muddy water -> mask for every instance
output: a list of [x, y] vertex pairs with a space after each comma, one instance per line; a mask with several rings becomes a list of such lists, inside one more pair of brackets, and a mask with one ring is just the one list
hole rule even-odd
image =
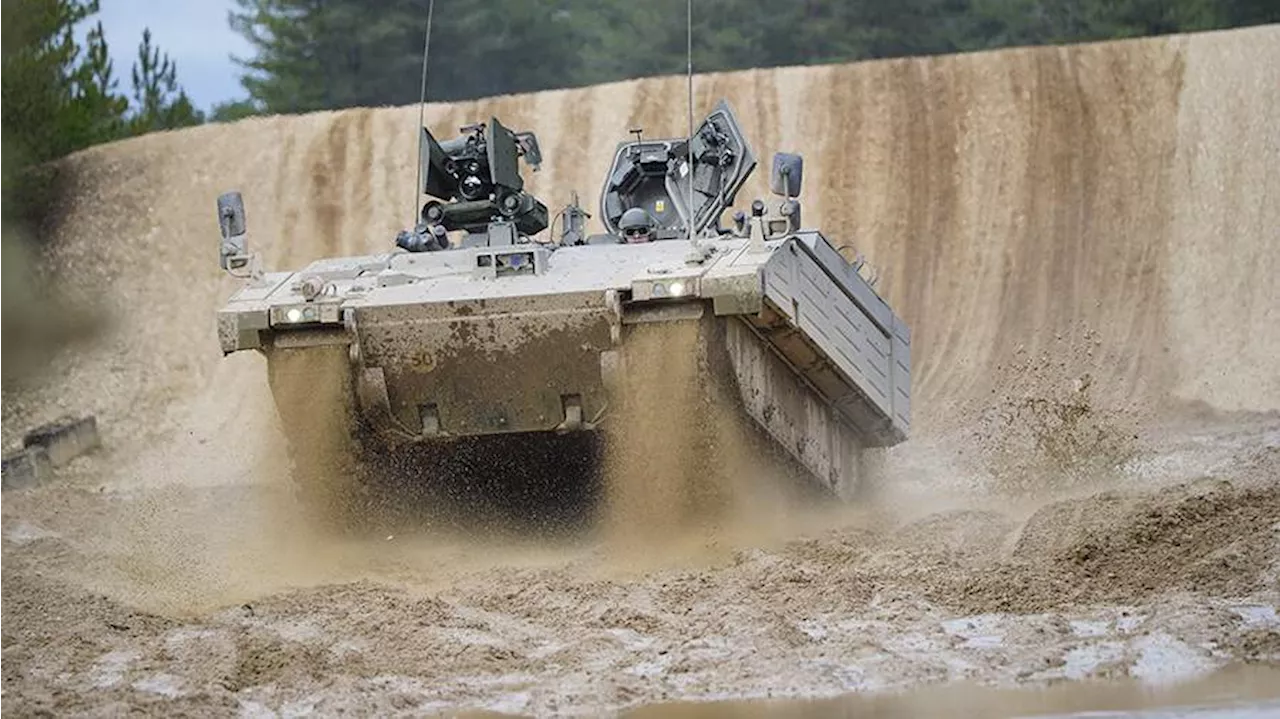
[[1173, 719], [1177, 717], [1258, 719], [1280, 715], [1280, 670], [1268, 667], [1246, 667], [1224, 670], [1202, 678], [1163, 687], [1153, 687], [1131, 680], [1103, 682], [1091, 681], [1033, 689], [998, 689], [965, 683], [868, 696], [855, 694], [820, 700], [767, 700], [660, 704], [627, 712], [628, 717], [827, 717], [907, 717], [930, 716], [971, 717], [1086, 717]]

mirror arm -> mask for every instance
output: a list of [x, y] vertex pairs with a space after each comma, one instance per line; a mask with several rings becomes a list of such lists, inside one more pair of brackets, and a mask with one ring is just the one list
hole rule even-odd
[[248, 246], [244, 206], [242, 197], [238, 191], [232, 191], [219, 196], [217, 200], [219, 226], [222, 237], [220, 243], [220, 267], [232, 276], [241, 279], [260, 280], [264, 274], [258, 254], [249, 251]]

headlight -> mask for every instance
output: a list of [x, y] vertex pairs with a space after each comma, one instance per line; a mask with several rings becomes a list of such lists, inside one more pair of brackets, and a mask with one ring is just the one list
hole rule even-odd
[[272, 307], [270, 311], [270, 322], [271, 326], [317, 323], [337, 323], [341, 322], [340, 307], [337, 303], [328, 302], [278, 306]]
[[683, 298], [693, 298], [698, 296], [698, 277], [687, 277], [657, 280], [650, 278], [643, 278], [633, 281], [632, 286], [633, 299], [638, 301], [661, 300]]

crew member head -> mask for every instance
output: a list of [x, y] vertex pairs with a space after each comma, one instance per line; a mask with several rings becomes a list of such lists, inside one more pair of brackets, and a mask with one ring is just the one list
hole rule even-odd
[[651, 216], [643, 209], [639, 207], [634, 207], [625, 211], [619, 221], [618, 226], [626, 243], [641, 243], [653, 241], [654, 237], [654, 222]]

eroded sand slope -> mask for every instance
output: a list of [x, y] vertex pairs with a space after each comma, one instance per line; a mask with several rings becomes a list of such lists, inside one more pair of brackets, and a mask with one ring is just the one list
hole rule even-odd
[[[424, 542], [318, 545], [278, 511], [279, 436], [258, 357], [219, 357], [212, 312], [236, 285], [217, 270], [214, 197], [232, 187], [245, 193], [252, 241], [270, 267], [294, 267], [320, 256], [385, 251], [412, 215], [416, 108], [390, 108], [259, 119], [150, 136], [88, 151], [66, 161], [74, 192], [42, 264], [59, 292], [105, 320], [100, 334], [51, 358], [43, 373], [4, 387], [5, 446], [31, 424], [66, 411], [98, 413], [109, 449], [75, 467], [60, 485], [5, 498], [5, 698], [63, 710], [101, 701], [176, 707], [374, 706], [385, 712], [458, 706], [592, 713], [663, 698], [754, 695], [764, 681], [781, 694], [815, 695], [959, 678], [1011, 682], [1102, 676], [1188, 676], [1228, 661], [1276, 661], [1277, 546], [1280, 383], [1280, 296], [1273, 281], [1280, 269], [1280, 28], [1274, 27], [1104, 44], [699, 77], [697, 108], [731, 100], [760, 156], [782, 149], [806, 155], [805, 217], [881, 269], [880, 289], [913, 329], [915, 436], [895, 457], [904, 487], [968, 487], [963, 508], [924, 504], [839, 518], [831, 531], [782, 547], [701, 550], [650, 573], [596, 559], [589, 548], [528, 555]], [[1097, 415], [1120, 411], [1143, 443], [1111, 490], [1063, 500], [1051, 492], [988, 500], [993, 487], [955, 479], [956, 435], [998, 446], [1016, 427], [990, 423], [990, 408], [1087, 386]], [[428, 124], [440, 134], [495, 113], [508, 127], [537, 131], [546, 160], [531, 189], [555, 208], [575, 189], [594, 199], [614, 145], [636, 124], [652, 136], [684, 132], [683, 81], [677, 77], [428, 108]], [[760, 170], [738, 204], [765, 191]], [[1176, 419], [1184, 434], [1160, 434]]]
[[[1274, 292], [1280, 204], [1280, 132], [1273, 115], [1280, 97], [1280, 44], [1275, 26], [1238, 31], [1107, 44], [718, 75], [699, 79], [696, 105], [703, 110], [723, 95], [734, 104], [760, 156], [778, 149], [803, 152], [807, 159], [805, 216], [840, 244], [851, 244], [882, 271], [881, 290], [913, 328], [916, 406], [924, 430], [1004, 379], [998, 369], [1019, 347], [1034, 354], [1096, 332], [1097, 352], [1087, 363], [1108, 392], [1126, 398], [1201, 400], [1221, 409], [1269, 410], [1280, 407], [1280, 376], [1267, 366], [1280, 351], [1280, 293]], [[50, 254], [68, 290], [108, 310], [116, 323], [97, 362], [83, 356], [58, 385], [95, 380], [113, 363], [115, 391], [93, 403], [109, 419], [191, 398], [221, 366], [211, 330], [211, 311], [233, 286], [216, 267], [213, 197], [235, 187], [246, 196], [252, 239], [271, 267], [294, 267], [319, 256], [385, 251], [413, 213], [414, 108], [390, 108], [259, 119], [150, 136], [84, 152], [71, 160], [76, 193]], [[652, 135], [683, 133], [683, 95], [678, 77], [427, 108], [428, 124], [442, 133], [494, 113], [510, 126], [537, 131], [547, 160], [531, 188], [555, 208], [576, 189], [593, 204], [613, 147], [636, 124]], [[739, 201], [764, 194], [764, 170], [759, 170]]]

